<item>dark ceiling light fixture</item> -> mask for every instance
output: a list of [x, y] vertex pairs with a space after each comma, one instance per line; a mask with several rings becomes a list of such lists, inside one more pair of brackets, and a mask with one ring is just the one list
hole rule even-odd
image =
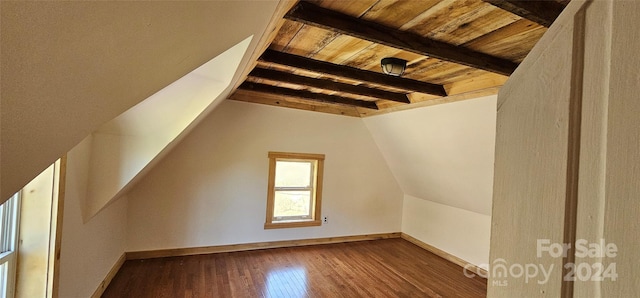
[[387, 57], [388, 58], [383, 58], [381, 61], [381, 66], [384, 73], [389, 75], [396, 76], [401, 76], [404, 72], [406, 68], [407, 62], [407, 61], [399, 58]]

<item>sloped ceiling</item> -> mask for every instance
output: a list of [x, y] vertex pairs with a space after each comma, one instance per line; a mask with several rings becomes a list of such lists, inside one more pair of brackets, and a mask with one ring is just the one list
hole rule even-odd
[[[1, 81], [0, 90], [0, 201], [3, 201], [88, 135], [103, 124], [251, 35], [258, 37], [262, 36], [277, 6], [277, 1], [140, 2], [14, 2], [2, 1], [0, 12]], [[255, 37], [247, 51], [253, 52], [259, 39]]]
[[496, 95], [480, 98], [417, 109], [370, 117], [363, 119], [396, 179], [405, 194], [415, 197], [486, 215], [491, 215], [496, 121]]
[[252, 38], [250, 37], [186, 75], [107, 123], [89, 137], [91, 142], [90, 171], [88, 177], [88, 188], [83, 211], [83, 219], [87, 221], [110, 203], [117, 199], [119, 194], [137, 179], [156, 164], [152, 161], [157, 161], [190, 131], [189, 127], [195, 126], [229, 94], [231, 81], [241, 61]]

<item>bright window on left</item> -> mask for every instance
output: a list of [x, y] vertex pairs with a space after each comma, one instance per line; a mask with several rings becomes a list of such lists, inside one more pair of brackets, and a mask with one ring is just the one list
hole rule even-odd
[[17, 254], [16, 249], [17, 245], [18, 223], [18, 214], [20, 198], [20, 192], [18, 192], [0, 206], [0, 297], [13, 297], [15, 290], [15, 283], [17, 263]]

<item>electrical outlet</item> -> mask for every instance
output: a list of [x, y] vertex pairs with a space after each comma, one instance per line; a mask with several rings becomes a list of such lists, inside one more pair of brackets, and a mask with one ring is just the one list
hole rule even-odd
[[328, 224], [328, 218], [326, 215], [323, 219], [323, 224]]

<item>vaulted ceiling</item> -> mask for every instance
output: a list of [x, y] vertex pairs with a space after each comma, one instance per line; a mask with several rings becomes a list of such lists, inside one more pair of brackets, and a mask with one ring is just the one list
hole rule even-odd
[[[246, 79], [229, 98], [235, 100], [351, 116], [362, 117], [399, 110], [495, 94], [567, 4], [569, 0], [543, 1], [492, 0], [428, 0], [414, 1], [392, 0], [361, 0], [357, 1], [321, 0], [296, 2], [280, 22], [278, 30], [272, 42], [259, 59]], [[401, 58], [408, 62], [404, 75], [396, 77], [382, 73], [380, 62], [385, 57]]]

